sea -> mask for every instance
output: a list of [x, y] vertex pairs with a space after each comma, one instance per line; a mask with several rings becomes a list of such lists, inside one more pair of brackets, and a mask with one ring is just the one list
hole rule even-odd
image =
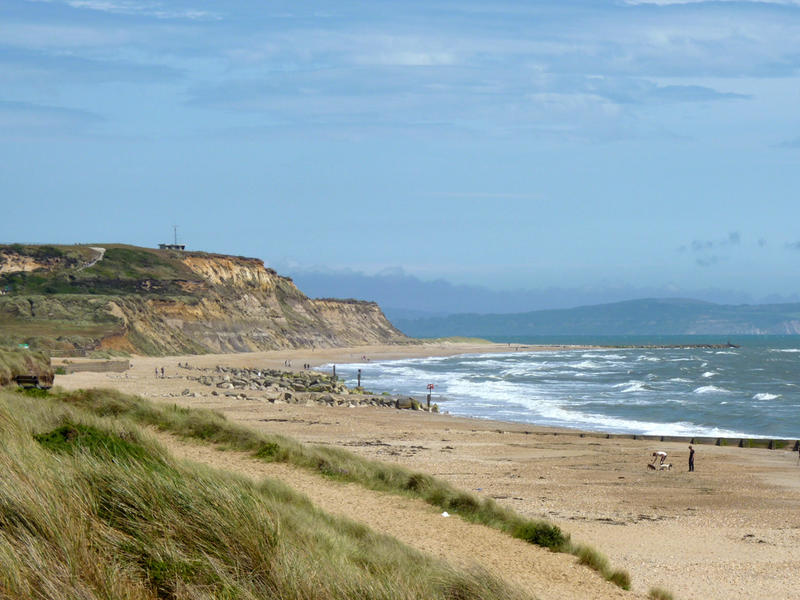
[[[800, 439], [800, 336], [740, 336], [729, 339], [696, 336], [620, 337], [576, 337], [497, 338], [492, 340], [520, 350], [510, 353], [485, 353], [443, 357], [365, 361], [336, 367], [337, 374], [349, 385], [355, 386], [360, 368], [363, 387], [375, 393], [402, 394], [424, 399], [429, 384], [433, 385], [432, 400], [443, 411], [463, 416], [612, 433], [710, 437], [735, 437]], [[526, 350], [529, 345], [598, 346], [588, 349]], [[729, 342], [739, 347], [707, 348], [666, 346], [709, 344], [725, 344]]]

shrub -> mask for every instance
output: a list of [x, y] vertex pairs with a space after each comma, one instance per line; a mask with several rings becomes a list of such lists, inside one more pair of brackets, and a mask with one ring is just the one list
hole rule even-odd
[[542, 521], [528, 521], [519, 523], [511, 532], [512, 536], [533, 544], [549, 548], [553, 550], [559, 550], [567, 543], [568, 539], [558, 526]]
[[649, 590], [648, 595], [649, 600], [674, 600], [673, 595], [668, 591], [662, 588], [658, 587], [654, 587]]
[[149, 455], [143, 446], [91, 426], [69, 422], [49, 432], [35, 435], [34, 439], [40, 443], [43, 447], [53, 452], [64, 453], [74, 453], [84, 451], [101, 458], [109, 457], [115, 460], [147, 462], [151, 462]]
[[631, 582], [631, 578], [629, 573], [625, 570], [621, 569], [618, 569], [613, 571], [606, 577], [608, 581], [612, 582], [619, 587], [626, 590], [630, 589]]

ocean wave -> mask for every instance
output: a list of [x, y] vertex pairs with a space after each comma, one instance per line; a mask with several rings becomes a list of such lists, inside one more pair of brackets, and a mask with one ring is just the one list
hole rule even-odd
[[691, 380], [683, 378], [678, 378], [680, 377], [676, 378], [672, 378], [668, 381], [674, 382], [683, 383], [691, 383]]
[[715, 386], [711, 385], [706, 386], [701, 386], [692, 391], [698, 394], [721, 393], [730, 393], [729, 390]]
[[631, 393], [649, 391], [650, 388], [647, 387], [646, 383], [642, 381], [633, 380], [625, 383], [615, 384], [617, 385], [611, 386], [616, 389], [619, 389], [621, 393]]
[[703, 378], [709, 378], [718, 375], [718, 373], [710, 371], [706, 371], [708, 372], [704, 372], [702, 375]]
[[781, 397], [781, 394], [760, 393], [756, 393], [752, 398], [753, 400], [762, 401], [767, 401], [776, 399]]
[[579, 369], [599, 369], [605, 367], [606, 365], [588, 360], [586, 360], [570, 365], [574, 368]]
[[714, 353], [718, 355], [738, 355], [738, 353], [737, 352], [727, 351], [718, 351]]
[[791, 353], [800, 353], [800, 348], [789, 348], [785, 349], [769, 349], [770, 352]]
[[656, 357], [645, 355], [641, 355], [635, 360], [640, 361], [655, 362], [659, 362], [663, 359]]

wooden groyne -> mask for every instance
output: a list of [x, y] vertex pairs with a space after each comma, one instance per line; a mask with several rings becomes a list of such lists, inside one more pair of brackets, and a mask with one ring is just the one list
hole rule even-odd
[[523, 431], [525, 435], [566, 436], [577, 436], [583, 438], [612, 439], [623, 439], [658, 442], [671, 442], [698, 445], [710, 445], [745, 448], [778, 449], [800, 451], [800, 440], [789, 438], [741, 438], [719, 437], [687, 436], [650, 435], [634, 434], [620, 434], [596, 432], [541, 432]]

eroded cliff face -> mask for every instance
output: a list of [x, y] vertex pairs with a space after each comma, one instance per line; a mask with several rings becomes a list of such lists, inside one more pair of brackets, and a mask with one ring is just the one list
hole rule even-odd
[[257, 259], [201, 254], [172, 255], [180, 264], [175, 271], [181, 278], [170, 279], [168, 287], [160, 281], [146, 283], [156, 289], [179, 289], [180, 293], [147, 293], [147, 286], [138, 285], [139, 292], [115, 295], [57, 294], [49, 295], [7, 296], [0, 299], [0, 317], [5, 322], [11, 319], [17, 325], [26, 322], [41, 332], [49, 332], [47, 344], [55, 351], [107, 349], [147, 354], [161, 354], [252, 351], [304, 347], [328, 347], [386, 343], [411, 343], [410, 339], [392, 326], [376, 303], [348, 300], [313, 300], [306, 297], [289, 278], [280, 276]]

